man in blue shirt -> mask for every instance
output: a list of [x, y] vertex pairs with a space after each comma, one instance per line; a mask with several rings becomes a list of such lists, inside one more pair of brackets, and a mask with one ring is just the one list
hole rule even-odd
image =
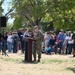
[[59, 36], [58, 34], [58, 38], [59, 44], [58, 45], [60, 49], [59, 52], [60, 55], [62, 51], [62, 48], [65, 37], [64, 31], [61, 29]]

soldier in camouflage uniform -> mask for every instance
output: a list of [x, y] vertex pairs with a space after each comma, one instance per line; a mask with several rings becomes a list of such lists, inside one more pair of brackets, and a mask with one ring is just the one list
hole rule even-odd
[[38, 55], [38, 62], [40, 62], [41, 55], [42, 45], [42, 40], [43, 36], [41, 32], [39, 31], [38, 26], [35, 26], [34, 29], [34, 39], [36, 40], [34, 44], [34, 52], [33, 50], [34, 61], [36, 61], [36, 52]]

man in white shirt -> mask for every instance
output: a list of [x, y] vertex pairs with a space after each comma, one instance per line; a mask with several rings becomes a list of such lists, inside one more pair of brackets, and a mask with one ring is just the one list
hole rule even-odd
[[11, 32], [10, 31], [8, 35], [7, 42], [8, 52], [10, 53], [12, 49], [12, 40], [13, 42], [12, 38], [13, 40], [12, 36], [13, 37]]

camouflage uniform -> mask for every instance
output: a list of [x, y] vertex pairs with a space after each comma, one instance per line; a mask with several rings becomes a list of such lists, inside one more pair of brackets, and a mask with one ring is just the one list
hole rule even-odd
[[36, 58], [36, 52], [38, 55], [38, 59], [42, 58], [41, 57], [42, 44], [42, 40], [43, 36], [41, 32], [39, 31], [34, 34], [34, 38], [36, 41], [34, 43], [34, 49], [33, 54], [35, 60]]

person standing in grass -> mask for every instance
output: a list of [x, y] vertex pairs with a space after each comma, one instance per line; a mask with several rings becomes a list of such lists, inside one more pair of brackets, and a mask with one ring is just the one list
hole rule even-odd
[[62, 52], [62, 49], [63, 43], [65, 39], [65, 35], [63, 29], [61, 29], [61, 31], [59, 33], [58, 38], [58, 42], [59, 40], [58, 46], [60, 50], [59, 49], [59, 54], [63, 53]]
[[10, 53], [12, 49], [12, 47], [13, 37], [11, 32], [8, 33], [7, 44], [8, 52]]
[[49, 40], [50, 40], [50, 35], [48, 31], [47, 33], [45, 33], [44, 37], [45, 49], [47, 48]]
[[38, 26], [35, 26], [34, 29], [34, 37], [33, 38], [35, 39], [34, 46], [33, 57], [34, 55], [34, 61], [36, 61], [36, 52], [38, 55], [38, 61], [36, 62], [40, 62], [41, 56], [42, 44], [43, 35], [39, 30]]
[[18, 51], [18, 45], [19, 37], [17, 31], [14, 31], [13, 34], [13, 53], [17, 53]]

